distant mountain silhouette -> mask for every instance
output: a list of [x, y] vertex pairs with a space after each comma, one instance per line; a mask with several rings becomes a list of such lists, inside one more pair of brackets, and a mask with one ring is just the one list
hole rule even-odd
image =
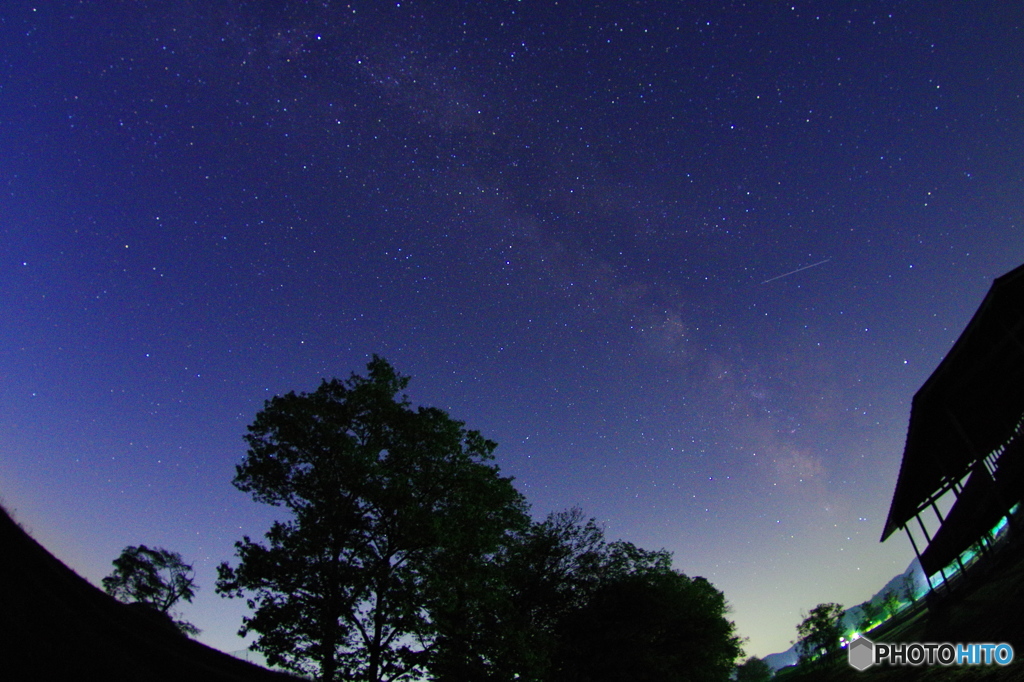
[[29, 536], [7, 513], [0, 507], [0, 649], [4, 654], [0, 666], [0, 678], [21, 681], [77, 680], [136, 681], [286, 682], [299, 679], [252, 665], [185, 637], [148, 614], [120, 603], [72, 571]]
[[765, 656], [763, 659], [774, 672], [788, 666], [795, 665], [798, 661], [798, 656], [796, 652], [795, 644], [783, 652], [776, 653]]

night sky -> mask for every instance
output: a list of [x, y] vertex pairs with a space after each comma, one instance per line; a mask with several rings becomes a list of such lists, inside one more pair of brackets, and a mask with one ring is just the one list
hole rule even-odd
[[749, 655], [788, 649], [801, 615], [822, 601], [859, 604], [907, 566], [914, 553], [903, 535], [878, 543], [900, 464], [911, 398], [958, 337], [994, 279], [1024, 261], [1024, 6], [1017, 2], [223, 2], [6, 2], [0, 7], [0, 497], [37, 540], [96, 584], [125, 545], [144, 543], [177, 551], [196, 566], [200, 593], [181, 613], [204, 630], [199, 640], [233, 651], [245, 604], [214, 594], [215, 569], [244, 533], [259, 537], [283, 511], [257, 504], [231, 485], [246, 428], [268, 397], [360, 371], [375, 352], [412, 377], [408, 392], [414, 404], [438, 406], [498, 443], [497, 463], [530, 501], [535, 518], [579, 504], [610, 536], [674, 552], [676, 569], [706, 577], [725, 593]]

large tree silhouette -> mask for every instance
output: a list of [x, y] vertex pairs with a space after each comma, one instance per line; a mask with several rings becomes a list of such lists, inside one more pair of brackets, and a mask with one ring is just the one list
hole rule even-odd
[[478, 596], [486, 593], [487, 572], [481, 570], [504, 543], [507, 534], [528, 525], [523, 498], [489, 461], [495, 445], [437, 408], [413, 408], [401, 392], [409, 381], [375, 355], [365, 377], [353, 374], [348, 380], [323, 381], [315, 393], [282, 395], [269, 400], [248, 430], [248, 453], [236, 470], [234, 485], [258, 501], [287, 508], [290, 518], [272, 523], [264, 545], [245, 537], [236, 546], [239, 565], [220, 564], [217, 591], [226, 596], [247, 596], [254, 615], [245, 618], [240, 633], [257, 633], [253, 648], [263, 652], [270, 663], [332, 681], [341, 677], [375, 682], [419, 674], [429, 666], [439, 640], [439, 629], [459, 614], [479, 610]]

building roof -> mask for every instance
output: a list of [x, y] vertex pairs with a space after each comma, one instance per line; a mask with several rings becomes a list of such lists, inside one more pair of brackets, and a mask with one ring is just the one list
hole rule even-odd
[[890, 510], [882, 535], [882, 541], [899, 529], [935, 499], [968, 474], [975, 462], [998, 449], [1015, 433], [1024, 413], [1024, 269], [1024, 264], [997, 279], [960, 337], [932, 375], [914, 396], [904, 454]]

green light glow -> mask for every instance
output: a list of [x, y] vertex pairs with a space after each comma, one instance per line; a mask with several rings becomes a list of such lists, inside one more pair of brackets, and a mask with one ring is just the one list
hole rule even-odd
[[986, 539], [990, 545], [1002, 540], [1009, 526], [1008, 517], [1016, 514], [1020, 508], [1020, 502], [1012, 506], [1007, 515], [1002, 516], [999, 520], [985, 535], [985, 539], [980, 538], [970, 547], [964, 551], [941, 571], [929, 577], [933, 586], [941, 585], [947, 578], [951, 578], [960, 572], [961, 564], [965, 569], [979, 559]]

